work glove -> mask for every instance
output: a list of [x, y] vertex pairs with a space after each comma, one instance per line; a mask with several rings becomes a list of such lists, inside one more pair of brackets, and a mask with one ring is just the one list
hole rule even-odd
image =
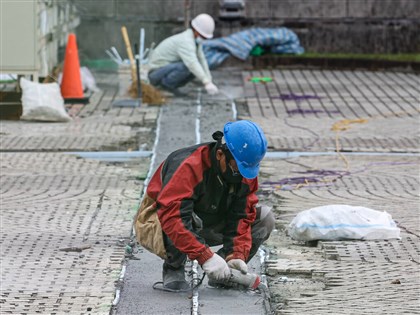
[[233, 259], [228, 261], [228, 266], [233, 269], [235, 269], [241, 271], [241, 273], [245, 274], [248, 272], [248, 268], [246, 263], [243, 260], [239, 259]]
[[205, 84], [205, 88], [208, 94], [210, 95], [214, 95], [218, 93], [219, 91], [216, 85], [215, 85], [211, 82]]
[[217, 280], [223, 280], [229, 278], [231, 274], [229, 267], [225, 260], [217, 254], [215, 252], [214, 255], [203, 264], [202, 267], [204, 271], [208, 276], [210, 279]]

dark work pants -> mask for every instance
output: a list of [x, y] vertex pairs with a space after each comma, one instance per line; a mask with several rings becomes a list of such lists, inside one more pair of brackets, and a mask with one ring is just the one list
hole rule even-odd
[[167, 88], [172, 89], [180, 87], [186, 84], [190, 81], [194, 79], [194, 76], [185, 65], [183, 62], [176, 62], [178, 63], [173, 63], [157, 69], [152, 70], [148, 75], [149, 80], [152, 85], [157, 86], [162, 86], [163, 88]]
[[[275, 225], [275, 219], [270, 207], [264, 206], [257, 206], [257, 215], [256, 219], [251, 226], [252, 245], [247, 263], [254, 256], [262, 243], [267, 240]], [[175, 247], [170, 239], [163, 232], [165, 246], [167, 254], [167, 258], [165, 261], [165, 265], [173, 269], [178, 269], [184, 265], [187, 257]], [[205, 228], [198, 232], [200, 236], [204, 238], [209, 246], [223, 245], [223, 231], [225, 225], [223, 221], [221, 224]], [[223, 252], [223, 248], [217, 252], [223, 257], [225, 257], [225, 253]]]

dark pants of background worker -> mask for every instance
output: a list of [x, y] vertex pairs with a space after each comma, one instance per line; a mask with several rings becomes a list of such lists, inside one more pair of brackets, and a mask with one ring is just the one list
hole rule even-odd
[[[261, 207], [257, 207], [257, 217], [251, 227], [252, 245], [248, 259], [248, 262], [255, 255], [258, 249], [263, 242], [268, 239], [269, 236], [274, 227], [275, 219], [270, 207], [263, 206]], [[165, 246], [167, 257], [164, 264], [172, 269], [177, 269], [184, 265], [187, 256], [181, 252], [175, 247], [170, 239], [163, 232]], [[223, 245], [223, 235], [222, 233], [225, 227], [225, 223], [223, 222], [220, 224], [205, 228], [198, 232], [199, 235], [204, 238], [209, 246]], [[225, 258], [225, 254], [222, 247], [217, 253]]]
[[186, 84], [190, 81], [194, 79], [194, 76], [185, 65], [183, 62], [178, 62], [176, 63], [169, 64], [163, 67], [152, 70], [148, 75], [149, 80], [152, 85], [157, 86], [161, 86], [169, 90], [178, 88]]

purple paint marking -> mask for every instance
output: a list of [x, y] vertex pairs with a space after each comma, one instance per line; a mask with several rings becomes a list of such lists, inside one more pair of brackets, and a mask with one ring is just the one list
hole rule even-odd
[[298, 95], [291, 93], [293, 94], [280, 94], [280, 96], [274, 96], [271, 98], [276, 98], [284, 100], [291, 100], [300, 101], [310, 99], [321, 99], [321, 97], [314, 95]]
[[[314, 185], [306, 185], [301, 188], [310, 189], [329, 186], [335, 181], [340, 178], [354, 174], [361, 173], [369, 170], [373, 166], [389, 166], [412, 165], [419, 165], [415, 162], [373, 162], [366, 165], [361, 169], [353, 172], [347, 171], [325, 170], [313, 170], [299, 171], [293, 172], [299, 174], [310, 174], [315, 176], [285, 178], [278, 181], [270, 181], [262, 182], [261, 186], [272, 187], [270, 188], [285, 190], [292, 190], [296, 188], [291, 185], [305, 184], [314, 183]], [[270, 193], [265, 191], [264, 194], [268, 194]]]
[[297, 95], [292, 93], [293, 94], [280, 94], [280, 96], [275, 96], [271, 98], [274, 98], [284, 100], [296, 101], [297, 105], [298, 108], [289, 110], [287, 110], [287, 114], [291, 115], [300, 114], [316, 114], [321, 113], [334, 114], [338, 114], [339, 112], [338, 110], [334, 110], [328, 111], [328, 110], [306, 109], [301, 109], [299, 106], [301, 101], [311, 99], [319, 99], [323, 98], [316, 95], [307, 95], [305, 94], [301, 95]]

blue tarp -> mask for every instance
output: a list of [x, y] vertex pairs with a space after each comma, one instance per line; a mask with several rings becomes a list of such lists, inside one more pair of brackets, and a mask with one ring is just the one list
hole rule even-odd
[[300, 41], [295, 33], [287, 28], [281, 27], [283, 28], [255, 28], [235, 33], [225, 37], [204, 41], [203, 46], [203, 50], [207, 60], [210, 69], [213, 69], [220, 65], [223, 61], [231, 55], [241, 60], [246, 60], [254, 47], [259, 45], [265, 48], [269, 48], [269, 52], [274, 53], [301, 54], [304, 52], [304, 48], [300, 45]]

